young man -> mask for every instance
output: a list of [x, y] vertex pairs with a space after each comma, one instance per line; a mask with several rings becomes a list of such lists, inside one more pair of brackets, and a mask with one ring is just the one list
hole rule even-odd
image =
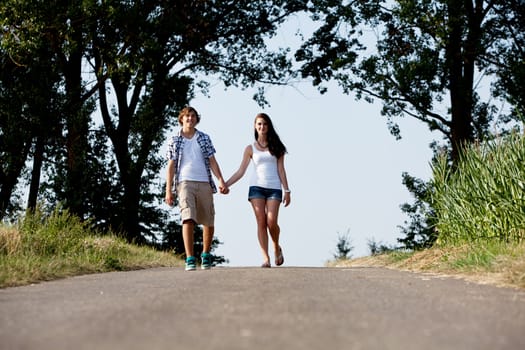
[[193, 107], [185, 107], [179, 114], [179, 122], [182, 127], [176, 136], [171, 139], [168, 149], [168, 162], [165, 201], [170, 206], [174, 204], [174, 197], [172, 185], [174, 185], [178, 196], [182, 222], [182, 230], [186, 256], [186, 271], [196, 270], [196, 259], [194, 255], [194, 224], [203, 225], [203, 251], [201, 255], [201, 269], [210, 269], [212, 265], [210, 251], [214, 233], [214, 220], [215, 214], [213, 198], [213, 194], [218, 191], [212, 177], [212, 172], [219, 182], [219, 191], [224, 194], [229, 192], [222, 176], [220, 168], [214, 156], [216, 151], [208, 135], [196, 129], [196, 125], [200, 122], [200, 116]]

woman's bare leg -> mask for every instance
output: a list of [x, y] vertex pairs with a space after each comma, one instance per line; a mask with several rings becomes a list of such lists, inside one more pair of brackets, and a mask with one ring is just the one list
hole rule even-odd
[[277, 200], [268, 200], [266, 204], [266, 223], [274, 246], [274, 250], [276, 257], [279, 252], [280, 248], [279, 243], [280, 232], [280, 228], [278, 224], [278, 217], [280, 205], [281, 202]]
[[270, 258], [268, 254], [268, 230], [266, 212], [266, 199], [250, 199], [254, 212], [257, 224], [257, 234], [261, 250], [263, 255], [264, 263], [270, 263]]

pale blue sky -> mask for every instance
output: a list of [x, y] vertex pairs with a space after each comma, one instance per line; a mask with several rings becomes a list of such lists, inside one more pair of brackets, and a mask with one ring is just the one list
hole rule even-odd
[[[353, 257], [369, 255], [367, 243], [370, 238], [386, 244], [397, 244], [396, 239], [402, 236], [399, 227], [407, 217], [401, 212], [400, 205], [414, 200], [401, 182], [402, 172], [407, 171], [412, 175], [426, 180], [430, 178], [430, 161], [432, 153], [428, 146], [432, 139], [441, 139], [441, 134], [431, 134], [425, 125], [410, 118], [399, 120], [403, 140], [397, 141], [388, 130], [385, 118], [380, 115], [380, 102], [373, 105], [344, 94], [336, 84], [330, 84], [328, 94], [322, 95], [307, 82], [285, 87], [269, 87], [266, 97], [271, 106], [263, 109], [252, 100], [253, 90], [227, 89], [218, 81], [211, 86], [210, 97], [198, 96], [190, 103], [203, 117], [197, 127], [210, 135], [217, 151], [216, 157], [226, 180], [239, 166], [244, 148], [253, 141], [253, 124], [256, 113], [265, 111], [271, 117], [275, 127], [289, 151], [284, 161], [292, 194], [292, 203], [288, 208], [281, 207], [279, 218], [281, 229], [281, 241], [287, 266], [322, 266], [334, 256], [339, 236], [348, 232], [354, 246]], [[216, 235], [223, 244], [215, 251], [230, 261], [230, 266], [258, 266], [263, 262], [257, 238], [254, 214], [247, 198], [251, 166], [245, 176], [231, 188], [230, 195], [215, 195], [216, 221]], [[272, 40], [270, 46], [290, 47], [293, 51], [301, 42], [295, 34], [299, 29], [307, 38], [315, 27], [306, 16], [293, 16]]]
[[[289, 184], [292, 191], [291, 206], [280, 210], [281, 242], [285, 257], [285, 266], [322, 266], [334, 256], [339, 236], [348, 232], [354, 247], [353, 257], [369, 255], [367, 243], [369, 239], [388, 244], [395, 244], [402, 235], [399, 228], [407, 218], [400, 210], [400, 204], [414, 201], [402, 183], [402, 174], [405, 170], [412, 175], [426, 180], [430, 178], [430, 162], [432, 153], [428, 146], [433, 139], [441, 139], [441, 135], [429, 132], [425, 124], [409, 118], [398, 120], [403, 138], [398, 141], [390, 134], [384, 117], [380, 115], [380, 102], [373, 105], [344, 94], [335, 83], [329, 85], [328, 93], [322, 95], [307, 82], [285, 87], [270, 87], [266, 96], [271, 106], [263, 109], [252, 100], [253, 90], [225, 89], [219, 81], [210, 90], [210, 97], [197, 96], [191, 103], [202, 116], [198, 129], [210, 134], [217, 150], [216, 157], [226, 180], [238, 169], [245, 146], [253, 142], [253, 125], [255, 114], [263, 111], [270, 115], [278, 133], [288, 149], [285, 162]], [[231, 266], [258, 266], [263, 262], [257, 239], [254, 215], [247, 196], [251, 166], [246, 175], [231, 188], [230, 195], [215, 195], [216, 217], [216, 235], [223, 244], [215, 251], [229, 260]], [[294, 34], [299, 30], [308, 38], [315, 27], [306, 16], [293, 16], [269, 44], [294, 49], [300, 44], [300, 38]]]
[[[432, 155], [429, 145], [432, 139], [441, 139], [441, 135], [430, 133], [425, 125], [410, 118], [399, 120], [403, 138], [397, 142], [388, 130], [385, 118], [380, 115], [380, 102], [373, 105], [344, 94], [336, 84], [330, 84], [328, 94], [322, 95], [307, 82], [287, 87], [270, 87], [266, 98], [272, 106], [262, 109], [252, 99], [253, 91], [226, 90], [219, 81], [210, 90], [210, 98], [198, 96], [191, 103], [203, 117], [197, 128], [210, 134], [217, 150], [216, 157], [226, 179], [238, 169], [245, 146], [253, 142], [253, 124], [255, 115], [262, 110], [270, 115], [278, 133], [288, 149], [285, 162], [289, 184], [292, 191], [291, 206], [280, 210], [281, 242], [285, 257], [285, 266], [323, 266], [335, 254], [338, 236], [349, 232], [354, 248], [352, 255], [356, 257], [370, 254], [366, 242], [371, 239], [388, 244], [395, 244], [402, 235], [398, 227], [407, 219], [400, 209], [400, 204], [414, 201], [402, 183], [402, 172], [408, 171], [411, 175], [428, 180], [431, 172], [429, 163]], [[258, 266], [263, 262], [257, 239], [254, 215], [247, 196], [251, 166], [246, 175], [231, 188], [230, 195], [215, 195], [216, 217], [216, 235], [223, 243], [215, 252], [229, 259], [231, 266]], [[270, 46], [290, 47], [293, 51], [300, 43], [300, 38], [294, 34], [299, 30], [307, 38], [316, 26], [305, 16], [293, 16], [272, 40]]]
[[[385, 118], [379, 114], [380, 104], [371, 105], [363, 101], [358, 102], [332, 85], [327, 94], [321, 95], [312, 87], [305, 83], [294, 87], [271, 87], [267, 96], [272, 107], [261, 109], [251, 98], [254, 91], [226, 90], [219, 84], [212, 88], [210, 98], [199, 96], [190, 103], [203, 116], [198, 129], [210, 134], [217, 150], [216, 157], [226, 180], [238, 168], [245, 146], [253, 142], [253, 124], [255, 115], [262, 110], [270, 115], [276, 129], [289, 151], [285, 159], [285, 165], [292, 194], [292, 204], [280, 210], [281, 242], [285, 257], [285, 264], [289, 266], [323, 266], [335, 253], [339, 234], [349, 232], [354, 248], [353, 257], [369, 255], [367, 240], [372, 238], [387, 244], [395, 244], [397, 238], [402, 237], [398, 227], [406, 218], [399, 208], [402, 203], [412, 202], [412, 198], [400, 181], [403, 170], [423, 179], [429, 179], [431, 152], [427, 144], [439, 135], [431, 134], [422, 123], [406, 118], [401, 120], [402, 140], [396, 141], [387, 128]], [[229, 266], [259, 266], [262, 260], [256, 234], [255, 220], [247, 195], [250, 168], [246, 175], [231, 188], [230, 195], [215, 195], [216, 215], [216, 236], [224, 243], [215, 252], [230, 260]]]

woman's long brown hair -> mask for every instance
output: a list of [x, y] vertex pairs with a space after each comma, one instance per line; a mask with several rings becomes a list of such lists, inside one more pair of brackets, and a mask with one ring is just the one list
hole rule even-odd
[[[287, 149], [280, 139], [280, 138], [276, 132], [272, 122], [269, 116], [265, 113], [260, 113], [256, 115], [255, 120], [257, 120], [257, 118], [261, 118], [265, 120], [268, 126], [268, 130], [267, 137], [269, 152], [278, 159], [286, 153], [287, 153]], [[258, 134], [257, 130], [254, 130], [254, 135], [256, 142], [258, 138]]]

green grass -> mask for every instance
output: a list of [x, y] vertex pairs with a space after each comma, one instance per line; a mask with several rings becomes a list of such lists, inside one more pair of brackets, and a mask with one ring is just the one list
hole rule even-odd
[[457, 246], [436, 246], [432, 248], [408, 253], [391, 252], [384, 254], [341, 261], [331, 262], [327, 266], [339, 266], [354, 267], [358, 266], [381, 267], [420, 272], [441, 274], [451, 276], [456, 276], [480, 283], [525, 289], [525, 243], [520, 243], [484, 242], [486, 243], [468, 244]]
[[514, 134], [507, 137], [479, 145], [472, 146], [466, 150], [456, 169], [452, 171], [445, 157], [441, 157], [433, 166], [433, 177], [432, 182], [434, 207], [437, 216], [438, 244], [450, 245], [454, 246], [469, 243], [492, 241], [509, 242], [523, 242], [525, 238], [525, 138], [521, 135]]
[[469, 147], [462, 156], [455, 169], [451, 168], [445, 156], [439, 158], [433, 165], [433, 177], [431, 181], [432, 203], [436, 216], [438, 238], [433, 248], [409, 253], [395, 251], [384, 255], [354, 259], [347, 262], [336, 262], [335, 265], [354, 266], [383, 266], [402, 269], [456, 275], [482, 282], [525, 289], [525, 136], [517, 134], [512, 134], [493, 141]]
[[141, 247], [129, 244], [115, 235], [99, 235], [91, 231], [88, 223], [82, 222], [77, 218], [63, 211], [57, 210], [47, 216], [40, 212], [31, 215], [27, 215], [16, 225], [0, 225], [0, 288], [27, 284], [82, 274], [138, 269], [163, 266], [182, 266], [183, 262], [181, 258], [166, 252], [160, 252], [148, 247]]
[[502, 246], [491, 244], [485, 245], [471, 246], [466, 249], [460, 254], [451, 259], [446, 259], [451, 269], [461, 271], [470, 271], [477, 270], [494, 271], [498, 257], [506, 256], [507, 254], [506, 249]]
[[435, 266], [441, 270], [470, 275], [498, 276], [497, 280], [505, 284], [525, 288], [525, 137], [517, 132], [489, 142], [473, 145], [465, 150], [455, 169], [451, 169], [443, 156], [433, 165], [433, 177], [432, 181], [433, 195], [432, 201], [436, 213], [438, 238], [434, 250], [441, 252], [441, 263]]

